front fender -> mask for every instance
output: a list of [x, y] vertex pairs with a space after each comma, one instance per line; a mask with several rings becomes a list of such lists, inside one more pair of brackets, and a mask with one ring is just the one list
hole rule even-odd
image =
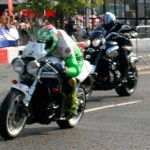
[[23, 103], [26, 105], [24, 106], [28, 106], [31, 99], [32, 93], [30, 92], [30, 88], [26, 85], [25, 84], [17, 83], [18, 84], [13, 84], [11, 88], [14, 89], [16, 89], [22, 92], [25, 96], [23, 100]]
[[130, 59], [130, 61], [131, 63], [138, 62], [138, 57], [134, 56], [133, 55]]
[[138, 58], [136, 54], [136, 53], [131, 52], [128, 56], [129, 62], [132, 63], [138, 62]]

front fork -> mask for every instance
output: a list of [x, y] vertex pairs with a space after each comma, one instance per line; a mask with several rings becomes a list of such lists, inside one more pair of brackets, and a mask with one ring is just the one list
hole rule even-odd
[[24, 105], [27, 107], [28, 107], [33, 94], [36, 88], [38, 82], [40, 82], [39, 78], [40, 80], [40, 76], [42, 72], [42, 69], [44, 68], [41, 68], [38, 73], [36, 77], [35, 78], [35, 79], [30, 87], [26, 85], [21, 83], [21, 79], [20, 76], [17, 82], [17, 83], [12, 85], [12, 88], [16, 89], [22, 92], [25, 96], [23, 100]]
[[27, 107], [28, 107], [31, 99], [36, 87], [38, 80], [35, 80], [31, 86], [31, 87], [28, 86], [24, 84], [20, 83], [20, 78], [15, 85], [14, 83], [12, 86], [13, 89], [16, 89], [22, 92], [25, 96], [23, 100], [24, 105]]

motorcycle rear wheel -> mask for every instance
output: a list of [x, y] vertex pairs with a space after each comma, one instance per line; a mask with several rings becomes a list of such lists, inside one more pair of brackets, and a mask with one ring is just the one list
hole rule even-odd
[[132, 67], [129, 69], [129, 75], [127, 79], [127, 82], [122, 84], [121, 86], [117, 86], [115, 89], [115, 90], [119, 96], [129, 96], [133, 94], [136, 89], [138, 80], [138, 72], [136, 66]]
[[85, 108], [86, 104], [86, 98], [84, 89], [81, 87], [80, 87], [77, 94], [77, 98], [78, 102], [77, 101], [78, 105], [78, 111], [77, 109], [78, 114], [73, 116], [68, 120], [57, 120], [56, 122], [60, 128], [64, 129], [68, 128], [72, 128], [76, 126], [77, 126], [78, 123], [81, 119], [84, 113]]
[[11, 89], [11, 90], [5, 98], [1, 105], [0, 114], [0, 135], [6, 140], [8, 140], [16, 138], [20, 133], [24, 127], [27, 119], [27, 115], [23, 109], [24, 105], [22, 102], [23, 98], [24, 98], [24, 94], [17, 90], [13, 89]]

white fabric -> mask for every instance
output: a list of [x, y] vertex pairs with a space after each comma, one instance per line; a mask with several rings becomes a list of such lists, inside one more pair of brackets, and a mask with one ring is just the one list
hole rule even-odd
[[71, 40], [71, 37], [67, 35], [65, 31], [59, 29], [58, 32], [58, 42], [57, 46], [55, 50], [52, 54], [56, 56], [57, 57], [63, 57], [61, 58], [65, 59], [71, 56], [74, 56], [73, 49], [75, 44], [73, 40], [72, 38]]
[[83, 65], [81, 71], [81, 72], [76, 78], [81, 82], [83, 82], [92, 71], [93, 69], [93, 67], [88, 61], [84, 60]]

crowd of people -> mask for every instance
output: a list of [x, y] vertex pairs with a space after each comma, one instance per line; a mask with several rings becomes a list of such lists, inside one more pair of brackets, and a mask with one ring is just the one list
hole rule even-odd
[[27, 44], [28, 40], [31, 39], [33, 41], [35, 41], [37, 36], [37, 31], [42, 27], [48, 24], [48, 17], [44, 15], [36, 15], [32, 14], [28, 15], [24, 14], [22, 11], [19, 11], [12, 16], [9, 15], [8, 9], [6, 9], [0, 17], [0, 28], [3, 28], [9, 31], [11, 27], [17, 30], [20, 38], [19, 39], [18, 43], [19, 45], [23, 45]]
[[[18, 45], [26, 45], [29, 40], [35, 41], [37, 36], [37, 31], [42, 27], [49, 24], [49, 19], [50, 17], [43, 14], [36, 14], [38, 15], [32, 14], [26, 15], [23, 11], [19, 11], [12, 16], [9, 15], [9, 13], [8, 9], [5, 9], [3, 13], [0, 17], [0, 28], [3, 28], [8, 30], [8, 32], [10, 28], [13, 28], [17, 30], [19, 35]], [[70, 35], [75, 37], [76, 41], [79, 41], [83, 40], [82, 37], [83, 33], [84, 35], [86, 31], [83, 26], [83, 17], [81, 20], [81, 17], [75, 16], [76, 17], [71, 17], [67, 19], [64, 19], [65, 29], [66, 32]]]

